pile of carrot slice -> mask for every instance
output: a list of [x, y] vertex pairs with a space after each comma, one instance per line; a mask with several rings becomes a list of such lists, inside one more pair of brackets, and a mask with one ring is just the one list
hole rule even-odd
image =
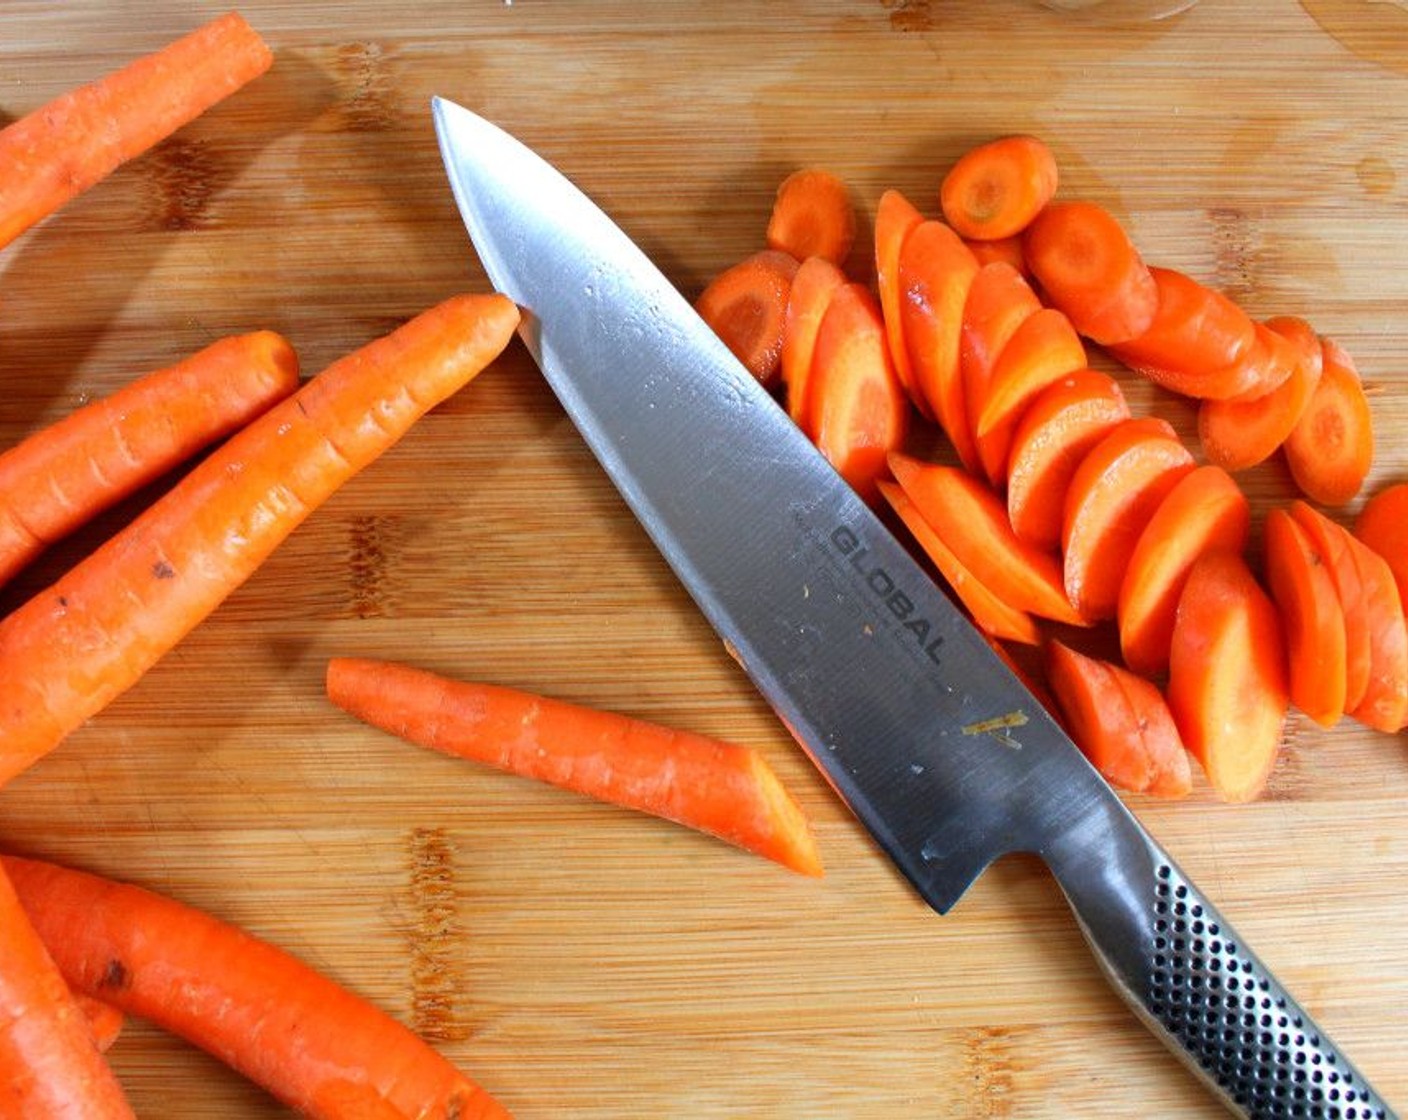
[[[1173, 798], [1190, 792], [1187, 770], [1170, 757], [1197, 758], [1215, 795], [1234, 802], [1258, 796], [1272, 771], [1292, 706], [1327, 727], [1347, 715], [1374, 729], [1397, 732], [1408, 720], [1402, 593], [1391, 575], [1408, 576], [1408, 489], [1369, 504], [1358, 537], [1302, 500], [1267, 516], [1264, 553], [1249, 557], [1253, 514], [1235, 475], [1277, 458], [1307, 500], [1342, 507], [1359, 495], [1373, 463], [1373, 420], [1361, 378], [1347, 350], [1294, 314], [1255, 321], [1236, 301], [1181, 271], [1148, 264], [1116, 215], [1095, 200], [1059, 198], [1056, 155], [1035, 136], [1005, 136], [966, 152], [943, 177], [932, 217], [891, 188], [875, 206], [873, 273], [848, 277], [844, 258], [811, 259], [814, 243], [848, 244], [855, 206], [823, 170], [798, 171], [788, 182], [829, 183], [825, 192], [779, 191], [767, 229], [807, 228], [808, 240], [767, 237], [768, 250], [796, 260], [795, 300], [781, 298], [777, 346], [790, 356], [779, 391], [807, 434], [859, 493], [892, 511], [991, 640], [1039, 646], [1055, 710], [1095, 766], [1118, 788]], [[837, 292], [872, 282], [882, 323], [865, 322], [865, 338], [883, 335], [891, 355], [869, 357], [867, 378], [837, 376], [837, 346], [823, 354], [811, 341]], [[1188, 445], [1165, 418], [1132, 414], [1121, 380], [1135, 374], [1191, 401], [1197, 410], [1197, 445]], [[1085, 656], [1062, 639], [1113, 626], [1119, 658]], [[822, 409], [845, 414], [848, 424], [823, 442], [806, 420]], [[945, 438], [928, 459], [908, 449], [933, 428]], [[897, 395], [907, 400], [914, 423], [896, 423], [889, 414]]]

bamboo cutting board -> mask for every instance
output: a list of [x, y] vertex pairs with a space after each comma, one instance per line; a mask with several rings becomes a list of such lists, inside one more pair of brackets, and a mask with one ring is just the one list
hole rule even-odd
[[[1222, 1112], [1104, 986], [1053, 883], [1033, 859], [1002, 860], [942, 919], [916, 901], [794, 746], [680, 590], [518, 346], [310, 519], [257, 575], [137, 686], [0, 795], [0, 845], [147, 884], [284, 946], [413, 1027], [528, 1120], [552, 1117], [760, 1118], [1212, 1117]], [[941, 172], [970, 144], [1009, 131], [1041, 134], [1059, 153], [1063, 195], [1102, 200], [1124, 219], [1147, 257], [1219, 285], [1256, 315], [1303, 314], [1350, 349], [1372, 387], [1379, 446], [1371, 488], [1408, 475], [1408, 207], [1408, 5], [1382, 0], [1207, 0], [1169, 20], [1120, 22], [1110, 9], [1062, 15], [1030, 2], [874, 0], [715, 4], [664, 1], [269, 2], [241, 8], [277, 52], [272, 72], [0, 254], [0, 440], [6, 445], [78, 404], [231, 332], [271, 327], [292, 339], [310, 373], [450, 293], [486, 287], [443, 182], [426, 103], [437, 92], [484, 113], [535, 146], [599, 200], [691, 296], [715, 273], [760, 245], [773, 188], [798, 165], [826, 166], [847, 180], [867, 222], [883, 188], [898, 187], [932, 213]], [[1218, 805], [1201, 781], [1187, 802], [1129, 804], [1392, 1103], [1408, 1106], [1408, 751], [1347, 721], [1328, 733], [1295, 715], [1268, 796], [1251, 806]], [[336, 654], [377, 655], [620, 710], [757, 746], [814, 815], [829, 874], [812, 883], [690, 832], [409, 747], [340, 716], [322, 698], [322, 667]], [[0, 122], [161, 45], [219, 13], [219, 4], [8, 1], [0, 15]], [[205, 1055], [132, 1022], [111, 1056], [141, 1116], [281, 1116], [281, 1109]], [[8, 610], [132, 514], [131, 501], [0, 593]], [[1196, 445], [1190, 407], [1128, 381], [1136, 406], [1164, 414]], [[1243, 476], [1258, 512], [1292, 494], [1276, 462]], [[866, 238], [851, 267], [868, 278]]]

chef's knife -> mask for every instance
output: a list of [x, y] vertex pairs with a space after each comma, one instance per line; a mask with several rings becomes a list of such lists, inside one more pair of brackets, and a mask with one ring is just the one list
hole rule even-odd
[[566, 410], [661, 552], [742, 666], [831, 784], [928, 903], [945, 913], [989, 862], [1008, 852], [1037, 853], [1052, 870], [1109, 980], [1145, 1022], [1237, 1113], [1251, 1118], [1389, 1119], [1393, 1112], [1134, 817], [988, 645], [640, 250], [578, 188], [520, 142], [468, 110], [437, 97], [432, 112], [454, 196], [490, 281], [524, 308], [523, 340]]

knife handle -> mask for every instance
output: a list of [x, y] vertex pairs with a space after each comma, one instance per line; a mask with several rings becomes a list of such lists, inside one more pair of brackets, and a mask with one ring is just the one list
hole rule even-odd
[[1396, 1120], [1396, 1114], [1241, 939], [1231, 925], [1131, 816], [1115, 812], [1104, 816], [1101, 836], [1085, 828], [1060, 840], [1043, 854], [1061, 886], [1089, 944], [1112, 984], [1151, 1030], [1176, 1052], [1236, 1114], [1257, 1120]]

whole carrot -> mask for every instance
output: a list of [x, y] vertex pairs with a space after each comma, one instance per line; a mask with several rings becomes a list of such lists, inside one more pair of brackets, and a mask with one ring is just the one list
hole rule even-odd
[[64, 94], [0, 131], [0, 248], [131, 159], [138, 156], [264, 72], [272, 63], [272, 52], [253, 29], [237, 13], [230, 13], [113, 73]]
[[0, 869], [0, 1117], [4, 1120], [104, 1120], [134, 1117], [117, 1082], [97, 1046], [89, 1023], [25, 912], [8, 876]]
[[403, 1025], [286, 952], [204, 912], [142, 888], [41, 861], [5, 856], [2, 863], [26, 912], [63, 976], [73, 987], [149, 1021], [206, 1050], [305, 1116], [333, 1120], [372, 1116], [421, 1120], [507, 1120], [510, 1114], [484, 1090]]
[[332, 702], [360, 719], [412, 742], [697, 828], [805, 874], [820, 876], [822, 867], [806, 817], [759, 754], [748, 748], [630, 718], [493, 685], [455, 680], [400, 664], [368, 659], [336, 658], [328, 662], [326, 689]]
[[505, 347], [520, 318], [516, 306], [503, 295], [468, 295], [451, 298], [331, 366], [231, 438], [104, 545], [0, 622], [0, 680], [5, 680], [5, 703], [0, 706], [0, 784], [26, 768], [127, 688], [236, 589], [301, 522], [348, 479], [397, 441], [421, 415], [468, 382]]
[[179, 363], [140, 378], [109, 396], [75, 411], [0, 455], [0, 585], [6, 582], [49, 545], [126, 496], [170, 470], [203, 447], [238, 429], [298, 387], [298, 360], [290, 344], [276, 333], [264, 331], [221, 339]]

